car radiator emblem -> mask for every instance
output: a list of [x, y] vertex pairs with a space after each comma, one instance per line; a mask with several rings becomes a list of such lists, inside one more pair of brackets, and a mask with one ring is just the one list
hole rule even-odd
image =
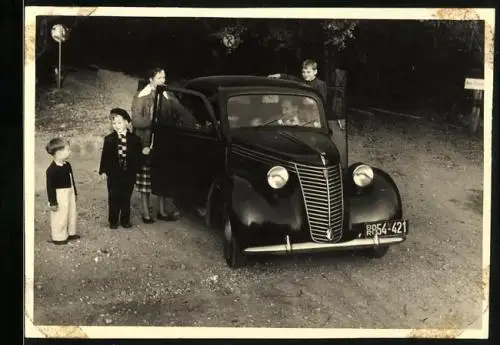
[[332, 240], [333, 236], [332, 229], [328, 229], [326, 233], [326, 236], [328, 240]]
[[325, 167], [327, 163], [326, 155], [323, 151], [320, 156], [323, 164]]

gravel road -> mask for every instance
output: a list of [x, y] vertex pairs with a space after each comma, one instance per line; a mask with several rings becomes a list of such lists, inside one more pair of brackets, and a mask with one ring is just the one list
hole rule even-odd
[[35, 324], [56, 325], [114, 325], [274, 327], [381, 328], [465, 328], [481, 315], [482, 287], [482, 205], [483, 173], [482, 142], [416, 122], [409, 124], [395, 118], [365, 116], [362, 127], [350, 127], [350, 162], [361, 161], [383, 168], [393, 176], [401, 189], [405, 215], [410, 221], [410, 235], [405, 243], [393, 247], [384, 258], [372, 260], [349, 253], [264, 258], [240, 270], [230, 270], [222, 258], [222, 244], [218, 234], [205, 228], [199, 218], [189, 215], [177, 223], [158, 222], [149, 226], [140, 222], [138, 196], [133, 197], [134, 229], [110, 230], [106, 228], [106, 190], [104, 181], [98, 180], [97, 169], [100, 151], [100, 139], [79, 132], [72, 138], [75, 148], [71, 161], [80, 193], [78, 202], [80, 241], [64, 247], [56, 247], [48, 243], [49, 227], [43, 176], [50, 159], [42, 148], [50, 136], [41, 132], [37, 133], [35, 159], [36, 188], [35, 207]]

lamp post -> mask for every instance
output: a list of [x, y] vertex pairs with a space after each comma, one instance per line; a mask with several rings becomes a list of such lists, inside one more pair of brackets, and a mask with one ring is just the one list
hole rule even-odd
[[62, 43], [66, 41], [68, 38], [69, 34], [69, 30], [64, 25], [60, 24], [56, 24], [52, 27], [51, 31], [51, 35], [54, 40], [58, 43], [58, 59], [57, 82], [57, 86], [59, 90], [61, 86], [62, 60]]

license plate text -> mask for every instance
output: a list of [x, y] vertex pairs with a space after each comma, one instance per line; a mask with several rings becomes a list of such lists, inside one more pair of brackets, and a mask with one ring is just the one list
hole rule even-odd
[[406, 221], [395, 221], [391, 222], [385, 222], [369, 224], [365, 224], [365, 233], [367, 237], [372, 237], [376, 235], [380, 236], [395, 235], [405, 235], [407, 232], [406, 225]]

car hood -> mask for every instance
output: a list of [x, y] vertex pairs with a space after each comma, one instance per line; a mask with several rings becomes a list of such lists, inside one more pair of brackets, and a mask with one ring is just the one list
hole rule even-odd
[[297, 128], [285, 128], [276, 129], [276, 127], [268, 128], [261, 128], [245, 128], [233, 129], [231, 132], [232, 143], [238, 145], [242, 145], [248, 148], [280, 158], [298, 163], [317, 165], [324, 165], [321, 158], [322, 154], [326, 160], [326, 165], [338, 164], [340, 160], [339, 152], [331, 139], [326, 133], [322, 133], [317, 131]]

